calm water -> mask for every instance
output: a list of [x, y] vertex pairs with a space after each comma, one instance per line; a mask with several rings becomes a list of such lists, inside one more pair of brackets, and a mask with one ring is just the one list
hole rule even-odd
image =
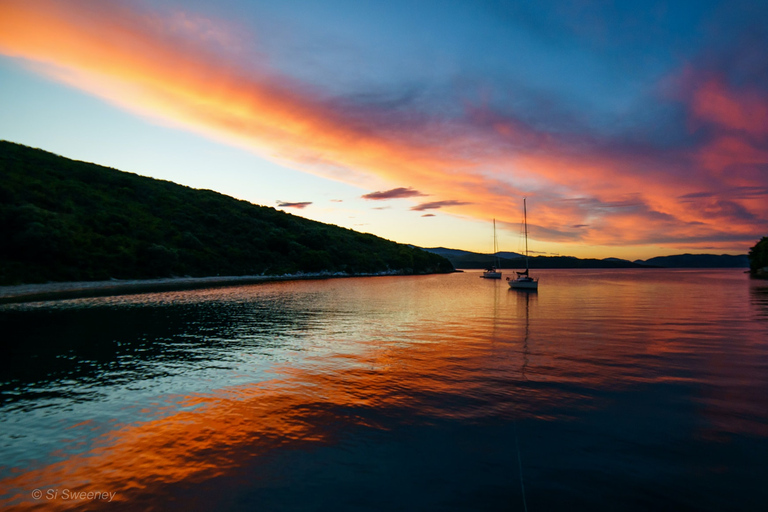
[[0, 416], [0, 508], [302, 511], [307, 510], [659, 510], [682, 511], [764, 510], [768, 509], [768, 282], [752, 282], [739, 270], [542, 270], [539, 293], [511, 291], [504, 282], [482, 280], [476, 272], [438, 276], [366, 278], [292, 282], [203, 290], [0, 306], [3, 351]]

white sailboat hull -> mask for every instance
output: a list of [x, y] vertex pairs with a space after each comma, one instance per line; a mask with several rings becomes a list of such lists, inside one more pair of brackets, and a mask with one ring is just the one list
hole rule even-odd
[[534, 290], [538, 289], [538, 279], [526, 278], [516, 278], [518, 279], [509, 280], [508, 282], [511, 289], [517, 289]]

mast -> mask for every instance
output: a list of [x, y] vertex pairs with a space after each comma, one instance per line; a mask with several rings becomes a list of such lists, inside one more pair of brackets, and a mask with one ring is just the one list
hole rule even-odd
[[524, 223], [525, 243], [526, 265], [526, 275], [528, 275], [529, 268], [528, 255], [528, 242], [527, 217], [526, 198], [524, 198]]
[[494, 261], [497, 268], [499, 266], [498, 249], [496, 232], [496, 228], [495, 217], [493, 220], [494, 240], [494, 244], [493, 248], [494, 254]]

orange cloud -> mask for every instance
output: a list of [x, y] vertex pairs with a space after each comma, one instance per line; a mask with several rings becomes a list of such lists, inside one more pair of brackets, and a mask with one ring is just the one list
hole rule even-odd
[[[527, 194], [537, 206], [531, 235], [542, 240], [593, 245], [711, 243], [728, 234], [726, 245], [737, 236], [749, 241], [768, 217], [768, 208], [757, 199], [724, 198], [744, 209], [737, 222], [724, 227], [725, 217], [702, 217], [691, 201], [680, 201], [678, 197], [714, 189], [726, 194], [734, 188], [766, 185], [763, 167], [768, 163], [768, 153], [742, 136], [760, 137], [766, 134], [768, 103], [757, 93], [734, 94], [719, 82], [706, 82], [694, 92], [690, 107], [693, 119], [734, 131], [689, 151], [628, 152], [601, 146], [584, 135], [566, 137], [538, 131], [520, 122], [468, 107], [466, 118], [451, 128], [439, 123], [416, 131], [404, 123], [382, 129], [332, 103], [322, 92], [273, 73], [265, 60], [239, 61], [236, 49], [244, 43], [229, 35], [242, 33], [237, 27], [177, 12], [163, 14], [134, 10], [113, 3], [78, 0], [6, 0], [0, 4], [0, 53], [44, 64], [45, 73], [57, 80], [88, 91], [133, 112], [251, 150], [309, 172], [373, 189], [404, 182], [443, 203], [446, 211], [475, 218], [494, 218], [516, 225], [520, 215], [519, 198]], [[627, 195], [633, 196], [636, 206], [620, 205]], [[720, 211], [737, 211], [722, 205]]]

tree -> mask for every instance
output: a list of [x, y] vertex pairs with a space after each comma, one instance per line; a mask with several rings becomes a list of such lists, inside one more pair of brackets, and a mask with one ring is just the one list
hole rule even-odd
[[768, 237], [763, 237], [757, 244], [750, 249], [748, 256], [750, 264], [750, 271], [753, 276], [765, 277], [768, 278]]

